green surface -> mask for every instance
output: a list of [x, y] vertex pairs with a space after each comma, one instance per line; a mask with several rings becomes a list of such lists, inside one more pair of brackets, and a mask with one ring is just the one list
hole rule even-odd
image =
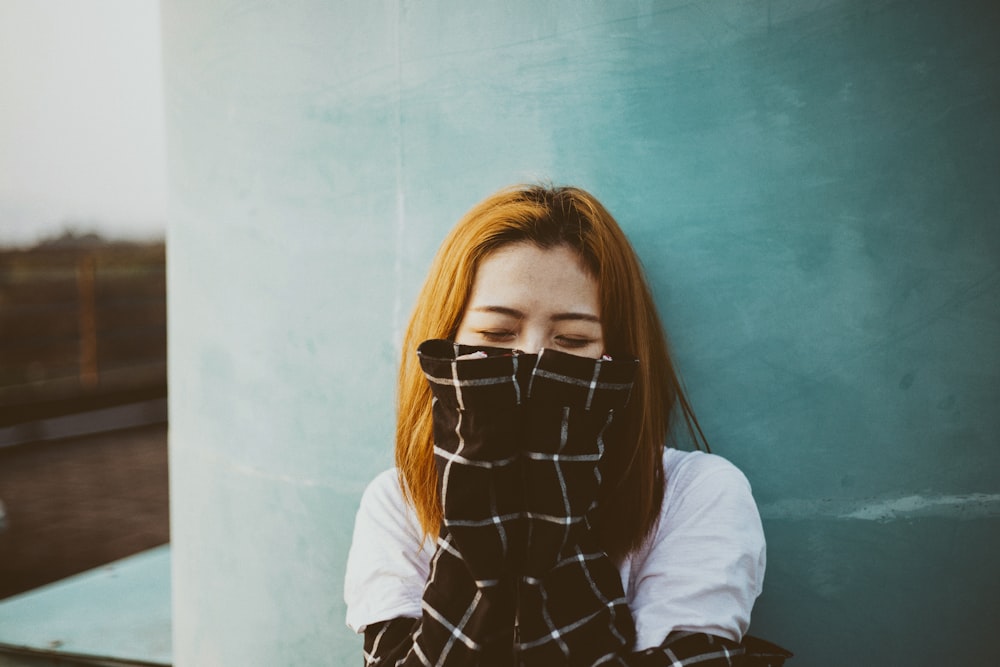
[[990, 664], [988, 623], [1000, 617], [1000, 480], [1000, 196], [1000, 6], [993, 2], [870, 1], [465, 3], [456, 1], [351, 3], [305, 0], [280, 5], [184, 0], [164, 4], [171, 203], [169, 249], [171, 427], [176, 651], [178, 664], [360, 664], [360, 642], [342, 627], [341, 581], [354, 510], [365, 483], [391, 462], [392, 399], [398, 340], [432, 254], [449, 226], [473, 203], [505, 183], [543, 178], [590, 188], [622, 222], [646, 265], [697, 413], [715, 450], [736, 462], [751, 478], [770, 540], [769, 572], [752, 631], [793, 649], [799, 665]]
[[171, 665], [170, 549], [165, 545], [5, 600], [0, 601], [0, 666], [99, 665]]

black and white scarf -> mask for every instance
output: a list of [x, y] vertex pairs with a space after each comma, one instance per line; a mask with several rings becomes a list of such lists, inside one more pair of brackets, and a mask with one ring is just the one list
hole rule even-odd
[[367, 626], [365, 633], [365, 667], [425, 665], [540, 666], [578, 665], [685, 666], [781, 665], [788, 652], [771, 651], [774, 661], [747, 662], [745, 645], [707, 634], [671, 633], [659, 647], [633, 653], [635, 630], [616, 565], [598, 546], [592, 523], [601, 483], [600, 463], [615, 414], [627, 403], [638, 363], [635, 359], [588, 359], [551, 350], [528, 355], [507, 349], [465, 347], [442, 340], [429, 340], [417, 352], [433, 394], [434, 450], [444, 517], [423, 595], [421, 619], [399, 618]]

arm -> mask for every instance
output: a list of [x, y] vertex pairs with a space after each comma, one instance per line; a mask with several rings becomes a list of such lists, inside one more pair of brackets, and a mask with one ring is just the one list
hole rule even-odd
[[672, 633], [657, 646], [633, 653], [635, 629], [617, 568], [597, 545], [590, 521], [601, 483], [597, 464], [606, 448], [610, 425], [627, 400], [637, 362], [588, 360], [544, 350], [535, 367], [525, 413], [525, 515], [528, 528], [528, 545], [518, 603], [520, 637], [519, 654], [525, 665], [606, 664], [646, 666], [699, 664], [703, 667], [736, 666], [743, 652], [739, 642], [702, 632]]
[[515, 464], [520, 396], [515, 382], [517, 359], [500, 350], [487, 359], [461, 360], [462, 349], [444, 341], [427, 341], [417, 352], [433, 393], [434, 447], [444, 517], [423, 595], [421, 619], [395, 619], [366, 628], [366, 664], [510, 665], [514, 631], [514, 581], [510, 567], [511, 553], [521, 550], [520, 478]]
[[637, 627], [637, 647], [643, 648], [659, 644], [665, 634], [676, 631], [709, 633], [738, 642], [747, 632], [754, 603], [762, 588], [765, 566], [765, 545], [763, 531], [749, 483], [741, 471], [721, 457], [705, 453], [668, 450], [664, 458], [665, 492], [659, 520], [645, 547], [633, 556], [630, 569], [631, 604]]
[[591, 524], [600, 486], [599, 463], [605, 449], [605, 437], [618, 409], [624, 406], [630, 393], [637, 362], [594, 360], [544, 349], [538, 356], [529, 382], [524, 421], [524, 505], [527, 528], [527, 547], [518, 599], [519, 631], [519, 654], [525, 665], [590, 664], [627, 652], [634, 641], [634, 627], [616, 566], [599, 548]]

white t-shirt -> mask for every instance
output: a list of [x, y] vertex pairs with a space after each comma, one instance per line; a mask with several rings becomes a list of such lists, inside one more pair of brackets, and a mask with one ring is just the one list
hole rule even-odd
[[[748, 628], [753, 604], [762, 589], [765, 566], [765, 543], [760, 519], [746, 476], [728, 461], [716, 455], [667, 449], [664, 454], [665, 492], [659, 520], [647, 543], [620, 564], [620, 575], [637, 631], [636, 651], [659, 645], [668, 634], [676, 630], [704, 632], [739, 642]], [[414, 510], [405, 503], [396, 470], [388, 470], [376, 477], [365, 490], [357, 516], [346, 572], [347, 625], [359, 634], [369, 624], [398, 617], [420, 618], [422, 596], [434, 547], [431, 538], [422, 544], [422, 533]]]

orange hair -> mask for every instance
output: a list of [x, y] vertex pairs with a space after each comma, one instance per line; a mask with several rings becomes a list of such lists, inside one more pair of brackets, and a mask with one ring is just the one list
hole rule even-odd
[[453, 339], [465, 311], [478, 266], [484, 258], [502, 246], [517, 242], [531, 242], [544, 249], [564, 245], [575, 249], [598, 283], [605, 346], [608, 354], [634, 354], [641, 361], [629, 403], [616, 420], [620, 446], [608, 450], [602, 463], [602, 485], [596, 522], [601, 548], [617, 559], [641, 545], [657, 520], [663, 495], [662, 454], [676, 416], [680, 416], [696, 445], [707, 444], [674, 370], [663, 329], [640, 264], [629, 241], [609, 212], [590, 194], [577, 188], [524, 185], [501, 190], [474, 206], [449, 233], [435, 257], [405, 335], [399, 378], [395, 457], [406, 499], [413, 505], [426, 536], [438, 533], [442, 516], [433, 451], [431, 393], [414, 351], [427, 338]]

